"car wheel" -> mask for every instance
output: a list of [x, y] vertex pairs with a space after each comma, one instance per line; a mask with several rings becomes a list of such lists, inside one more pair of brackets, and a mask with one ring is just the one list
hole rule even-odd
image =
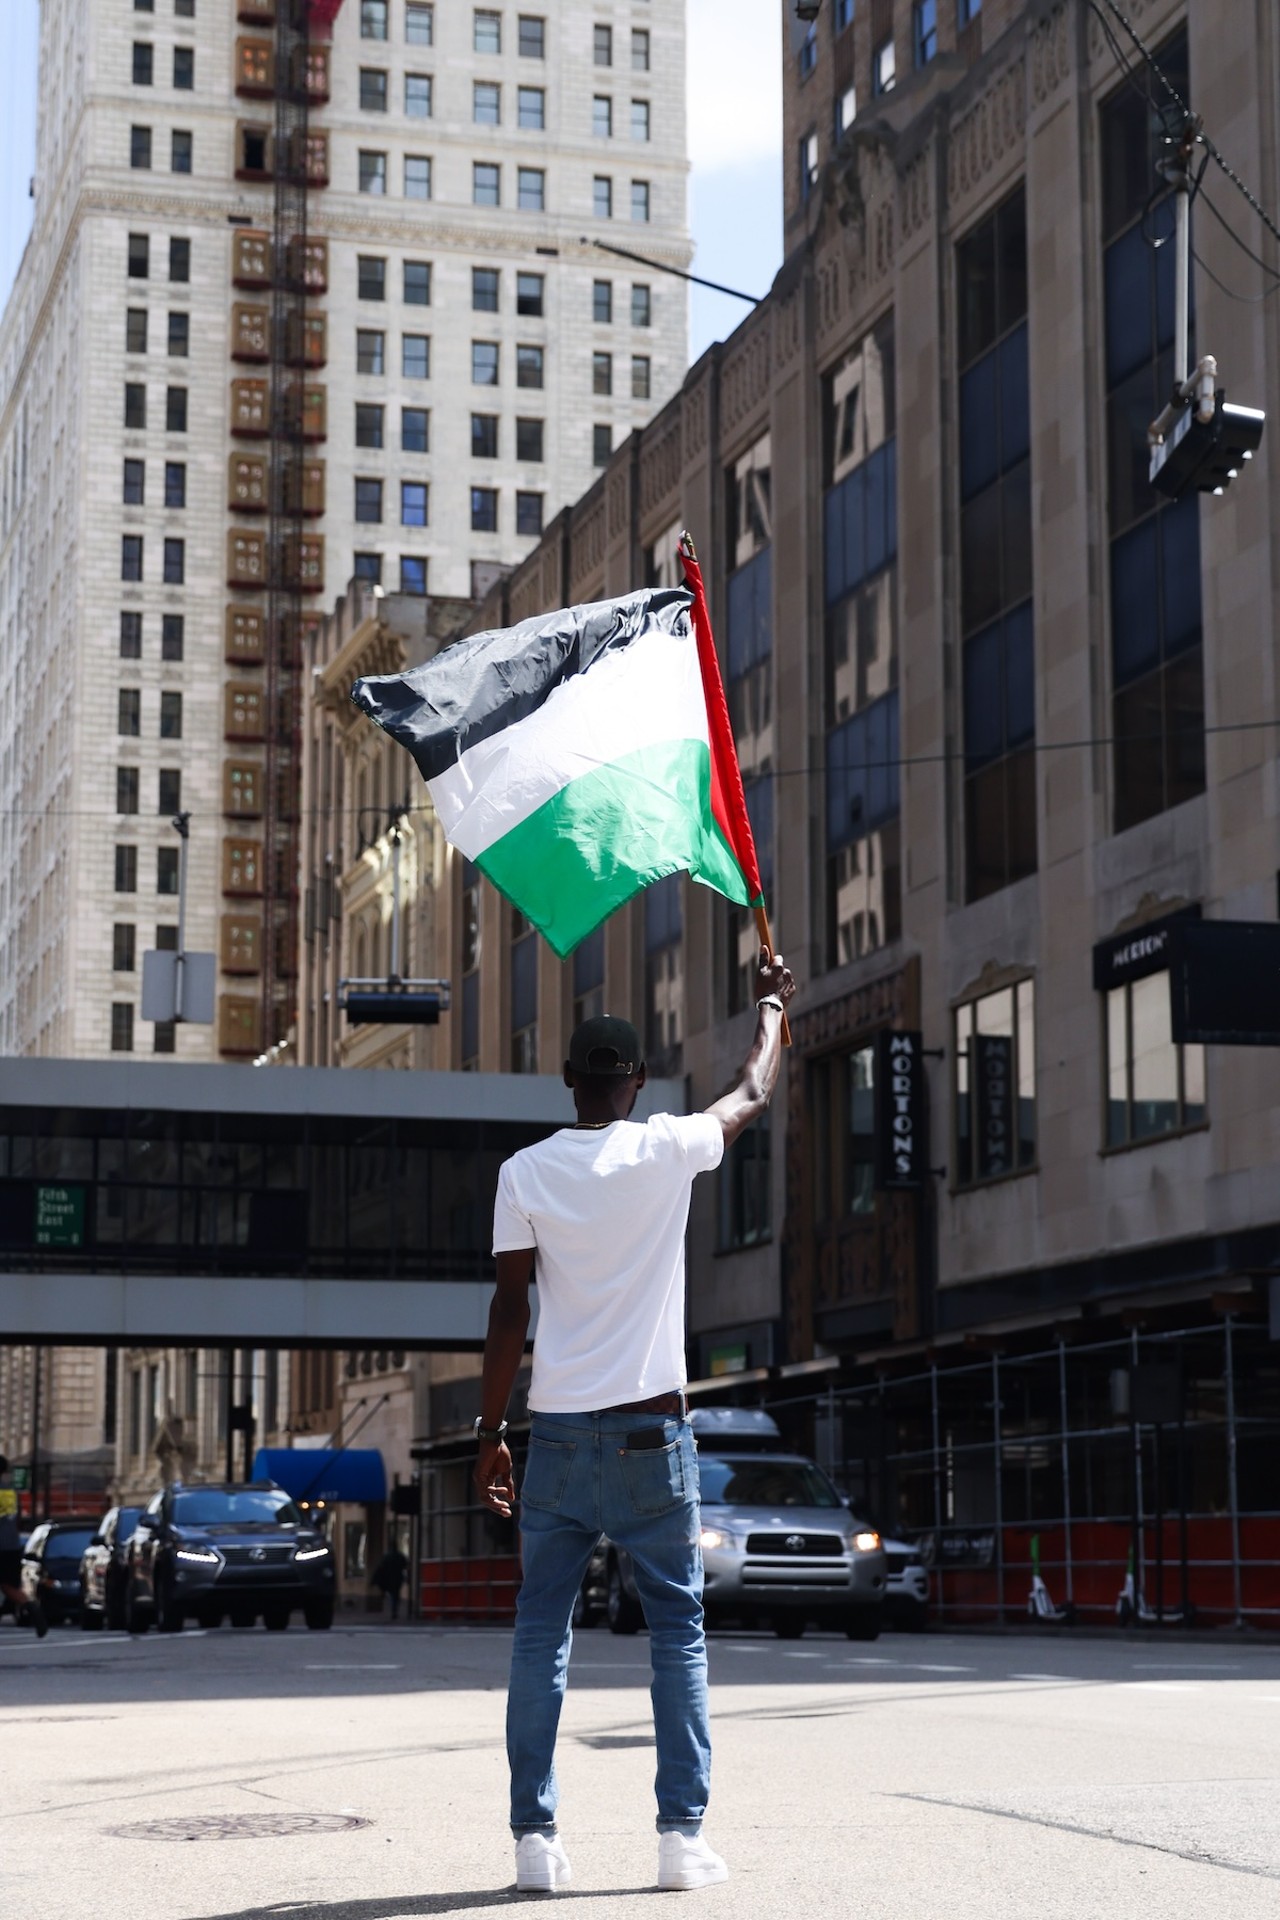
[[845, 1629], [847, 1637], [851, 1640], [870, 1642], [878, 1639], [881, 1629], [881, 1608], [877, 1606], [855, 1608], [846, 1616]]
[[267, 1631], [278, 1632], [287, 1630], [291, 1611], [287, 1608], [272, 1607], [264, 1610], [263, 1620]]
[[81, 1611], [81, 1629], [88, 1631], [101, 1630], [104, 1624], [103, 1614], [100, 1610], [83, 1605]]
[[149, 1607], [140, 1606], [134, 1593], [131, 1589], [126, 1599], [125, 1616], [125, 1628], [132, 1635], [146, 1634], [152, 1624], [152, 1613]]
[[611, 1559], [608, 1574], [606, 1613], [607, 1621], [611, 1632], [621, 1635], [631, 1635], [637, 1632], [643, 1620], [642, 1610], [627, 1592], [618, 1562]]
[[771, 1623], [775, 1636], [781, 1639], [796, 1640], [803, 1636], [807, 1624], [804, 1616], [783, 1612], [772, 1614]]
[[308, 1630], [327, 1630], [332, 1627], [334, 1618], [334, 1603], [331, 1598], [319, 1601], [309, 1602], [304, 1607], [304, 1618]]
[[182, 1630], [184, 1616], [174, 1591], [172, 1574], [163, 1574], [157, 1579], [156, 1594], [156, 1623], [161, 1633], [176, 1633]]

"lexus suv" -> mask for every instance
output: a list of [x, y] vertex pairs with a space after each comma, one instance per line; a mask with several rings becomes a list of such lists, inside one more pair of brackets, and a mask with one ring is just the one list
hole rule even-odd
[[[842, 1628], [851, 1639], [874, 1640], [880, 1632], [886, 1581], [885, 1557], [878, 1532], [853, 1514], [825, 1473], [807, 1457], [782, 1450], [778, 1428], [767, 1414], [752, 1410], [695, 1408], [690, 1417], [697, 1441], [701, 1495], [705, 1615], [710, 1627], [727, 1617], [771, 1626], [780, 1638], [800, 1638], [810, 1621]], [[628, 1554], [609, 1545], [605, 1611], [614, 1632], [634, 1632], [644, 1620]]]
[[251, 1626], [260, 1615], [269, 1630], [287, 1629], [292, 1609], [301, 1609], [308, 1628], [327, 1629], [333, 1623], [335, 1576], [333, 1555], [322, 1534], [309, 1524], [287, 1494], [270, 1480], [245, 1484], [174, 1485], [157, 1495], [139, 1518], [129, 1544], [125, 1621], [131, 1633], [145, 1631], [154, 1621], [161, 1631], [179, 1631], [188, 1616], [214, 1627], [227, 1615], [233, 1626]]

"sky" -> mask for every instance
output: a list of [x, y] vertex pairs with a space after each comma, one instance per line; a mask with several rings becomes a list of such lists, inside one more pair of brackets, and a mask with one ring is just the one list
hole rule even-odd
[[[691, 162], [690, 218], [697, 251], [692, 271], [758, 297], [766, 293], [781, 261], [782, 206], [779, 0], [688, 0], [688, 124]], [[6, 43], [6, 75], [0, 87], [0, 307], [7, 298], [22, 255], [32, 215], [27, 186], [34, 168], [39, 0], [0, 0]], [[727, 336], [750, 311], [746, 303], [694, 287], [691, 297], [690, 359], [695, 361], [713, 340]]]

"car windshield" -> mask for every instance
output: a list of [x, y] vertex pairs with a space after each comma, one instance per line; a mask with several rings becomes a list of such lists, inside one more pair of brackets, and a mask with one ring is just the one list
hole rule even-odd
[[233, 1490], [213, 1489], [195, 1490], [178, 1494], [174, 1499], [173, 1516], [176, 1525], [196, 1527], [260, 1525], [265, 1524], [296, 1526], [301, 1524], [301, 1515], [287, 1494], [278, 1490], [245, 1488]]
[[698, 1463], [703, 1504], [739, 1506], [768, 1506], [838, 1508], [842, 1504], [832, 1484], [816, 1465], [801, 1461], [779, 1461], [767, 1458], [729, 1459], [703, 1456]]
[[58, 1530], [49, 1536], [45, 1549], [45, 1559], [79, 1559], [88, 1546], [93, 1534], [92, 1527]]

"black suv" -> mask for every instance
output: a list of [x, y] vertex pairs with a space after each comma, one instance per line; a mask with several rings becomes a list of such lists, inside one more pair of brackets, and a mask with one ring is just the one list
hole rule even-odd
[[154, 1622], [162, 1632], [179, 1631], [189, 1615], [205, 1626], [216, 1626], [228, 1615], [233, 1626], [251, 1626], [260, 1615], [269, 1631], [287, 1629], [291, 1610], [300, 1608], [309, 1629], [327, 1629], [333, 1624], [335, 1575], [333, 1555], [323, 1535], [305, 1519], [288, 1495], [272, 1481], [243, 1484], [174, 1485], [156, 1496], [140, 1517], [129, 1544], [125, 1619], [130, 1632], [143, 1632]]

